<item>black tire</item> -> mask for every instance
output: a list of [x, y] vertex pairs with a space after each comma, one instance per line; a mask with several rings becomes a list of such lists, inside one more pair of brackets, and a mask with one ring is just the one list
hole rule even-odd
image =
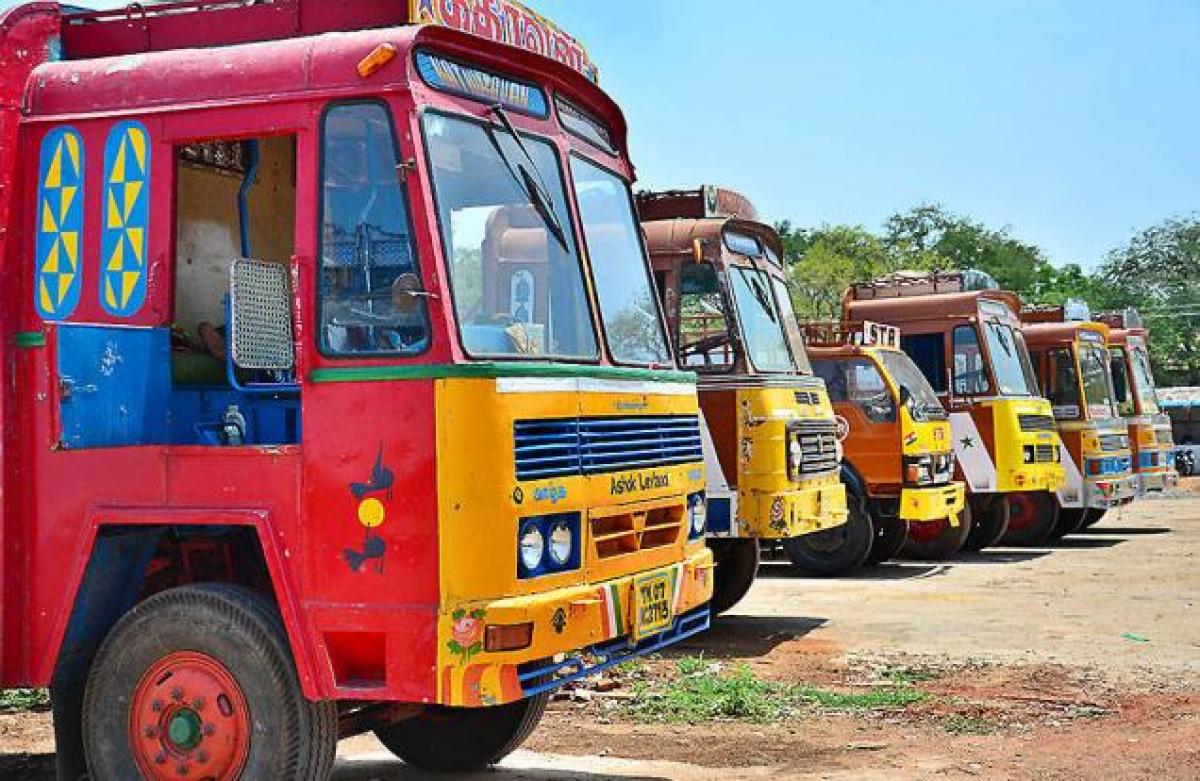
[[1105, 509], [1088, 509], [1082, 523], [1081, 528], [1089, 528], [1097, 524], [1106, 516], [1108, 511]]
[[967, 518], [970, 529], [961, 550], [968, 552], [976, 552], [995, 545], [1002, 539], [1008, 528], [1009, 522], [1008, 503], [998, 496], [982, 497], [969, 496], [964, 504], [963, 516]]
[[1047, 491], [1037, 492], [1017, 492], [1008, 494], [1003, 500], [1009, 502], [1009, 527], [1002, 540], [1002, 545], [1015, 546], [1043, 546], [1049, 541], [1057, 523], [1060, 508], [1056, 496]]
[[708, 547], [713, 551], [715, 567], [714, 572], [713, 594], [710, 604], [710, 608], [713, 614], [721, 614], [733, 607], [745, 596], [756, 578], [760, 560], [759, 541], [753, 538], [714, 539], [707, 539]]
[[858, 497], [848, 496], [848, 517], [845, 523], [836, 527], [785, 539], [782, 544], [788, 556], [794, 566], [806, 574], [821, 577], [832, 577], [850, 573], [864, 564], [870, 552], [875, 533], [872, 521]]
[[1089, 511], [1082, 508], [1060, 508], [1058, 518], [1051, 536], [1052, 539], [1058, 539], [1084, 528]]
[[904, 546], [908, 536], [908, 524], [898, 518], [890, 517], [876, 520], [874, 524], [874, 538], [867, 559], [867, 565], [877, 565], [883, 562], [896, 557]]
[[[968, 510], [960, 514], [958, 526], [951, 525], [948, 519], [935, 522], [924, 522], [912, 525], [909, 530], [908, 538], [901, 552], [904, 558], [928, 561], [940, 561], [950, 558], [959, 552], [968, 538], [972, 527], [972, 517]], [[929, 525], [933, 523], [939, 524], [935, 527]]]
[[462, 772], [482, 769], [495, 764], [520, 746], [530, 735], [542, 717], [549, 699], [548, 692], [503, 705], [473, 708], [462, 707], [430, 706], [421, 715], [378, 728], [374, 733], [391, 753], [408, 764], [421, 769], [446, 772]]
[[[133, 741], [166, 740], [130, 734], [138, 689], [148, 671], [174, 653], [202, 654], [219, 663], [234, 679], [252, 713], [242, 778], [322, 781], [332, 774], [337, 740], [337, 709], [334, 701], [309, 702], [302, 693], [282, 622], [273, 603], [246, 588], [223, 584], [206, 584], [174, 588], [149, 597], [123, 616], [105, 638], [89, 674], [83, 705], [83, 738], [91, 779], [132, 779], [141, 777], [132, 749]], [[229, 701], [195, 706], [206, 731], [210, 725], [219, 725]], [[204, 746], [204, 738], [198, 738], [197, 752]], [[166, 766], [171, 772], [176, 760], [170, 759]], [[173, 690], [166, 703], [175, 699]]]

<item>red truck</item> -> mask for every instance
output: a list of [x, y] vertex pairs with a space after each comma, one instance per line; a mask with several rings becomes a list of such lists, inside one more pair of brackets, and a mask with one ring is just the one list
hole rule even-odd
[[498, 762], [532, 732], [554, 687], [706, 629], [713, 557], [705, 546], [704, 476], [695, 375], [675, 367], [634, 210], [624, 120], [576, 41], [513, 2], [233, 0], [84, 12], [40, 1], [0, 11], [0, 466], [0, 686], [50, 686], [60, 779], [325, 779], [331, 772], [338, 737], [373, 730], [392, 753], [417, 766], [458, 771]]

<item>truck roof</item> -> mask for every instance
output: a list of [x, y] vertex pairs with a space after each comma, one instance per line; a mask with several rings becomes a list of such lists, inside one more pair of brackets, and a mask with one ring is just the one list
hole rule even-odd
[[728, 218], [759, 222], [759, 213], [750, 199], [734, 190], [713, 185], [704, 185], [699, 188], [657, 191], [639, 191], [636, 196], [638, 212], [644, 222], [677, 218], [682, 219]]
[[[641, 222], [646, 235], [648, 248], [653, 260], [657, 255], [656, 269], [677, 264], [681, 260], [691, 263], [694, 241], [698, 239], [708, 245], [720, 248], [721, 252], [708, 256], [717, 259], [726, 256], [722, 232], [728, 227], [750, 234], [765, 242], [778, 259], [782, 257], [783, 247], [777, 233], [769, 226], [759, 222], [723, 217], [698, 219], [667, 219]], [[781, 272], [781, 267], [767, 261], [766, 265], [776, 272]]]
[[1087, 331], [1096, 332], [1100, 334], [1105, 343], [1107, 343], [1109, 330], [1107, 326], [1099, 322], [1069, 321], [1065, 322], [1041, 322], [1024, 325], [1022, 331], [1028, 346], [1032, 349], [1038, 347], [1046, 347], [1058, 345], [1067, 345], [1075, 342], [1080, 332]]

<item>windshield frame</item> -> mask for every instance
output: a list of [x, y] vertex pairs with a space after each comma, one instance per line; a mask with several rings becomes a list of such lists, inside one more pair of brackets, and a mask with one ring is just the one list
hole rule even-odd
[[[631, 181], [621, 172], [570, 146], [565, 156], [568, 189], [571, 197], [568, 206], [573, 209], [578, 224], [576, 231], [582, 240], [583, 255], [580, 259], [590, 298], [594, 297], [596, 310], [593, 314], [599, 329], [604, 352], [614, 365], [631, 367], [655, 369], [674, 369], [680, 367], [661, 298], [656, 288], [654, 273], [644, 234], [639, 219]], [[605, 320], [591, 251], [587, 239], [587, 232], [578, 200], [574, 174], [571, 164], [573, 157], [613, 177], [623, 186], [631, 219], [631, 226], [639, 248], [647, 287], [665, 351], [665, 361], [661, 363], [653, 362], [646, 363], [618, 360], [610, 345], [608, 328]]]
[[[422, 186], [427, 187], [432, 204], [432, 216], [436, 231], [432, 244], [442, 255], [445, 282], [441, 286], [449, 297], [449, 311], [459, 348], [466, 359], [478, 361], [511, 362], [552, 362], [585, 365], [603, 365], [604, 353], [597, 330], [600, 325], [594, 287], [580, 251], [580, 228], [574, 212], [574, 193], [568, 169], [564, 165], [563, 147], [555, 137], [528, 130], [515, 123], [517, 134], [529, 140], [545, 143], [552, 151], [563, 192], [568, 225], [564, 224], [565, 232], [573, 244], [573, 252], [578, 269], [594, 345], [594, 354], [587, 356], [560, 355], [548, 352], [537, 355], [478, 353], [469, 350], [463, 333], [452, 269], [453, 257], [449, 227], [444, 224], [431, 146], [426, 138], [426, 118], [430, 114], [477, 125], [486, 132], [507, 131], [503, 126], [483, 117], [433, 104], [419, 106], [415, 114], [417, 129], [413, 136], [419, 143], [426, 170], [422, 174]], [[542, 122], [551, 121], [520, 114], [524, 118]], [[479, 104], [484, 111], [491, 111], [485, 104]]]
[[[1137, 408], [1140, 414], [1161, 414], [1162, 408], [1157, 395], [1157, 388], [1147, 346], [1141, 338], [1130, 337], [1126, 348], [1126, 352], [1131, 369], [1130, 373], [1133, 378], [1133, 388], [1136, 395]], [[1144, 380], [1139, 373], [1139, 366], [1144, 366], [1146, 373]], [[1139, 359], [1145, 362], [1140, 364]]]
[[[737, 324], [738, 338], [744, 349], [747, 366], [761, 373], [778, 375], [799, 374], [797, 363], [782, 317], [770, 278], [770, 273], [754, 264], [729, 264], [727, 269], [730, 291], [730, 297], [737, 315]], [[775, 322], [784, 349], [788, 356], [790, 365], [788, 368], [764, 368], [759, 366], [754, 356], [754, 352], [745, 327], [746, 318], [743, 314], [737, 291], [737, 281], [733, 273], [735, 271], [743, 275], [756, 274], [766, 278], [765, 291], [770, 297], [775, 316]], [[751, 283], [744, 277], [746, 285]]]
[[[981, 312], [978, 321], [979, 330], [982, 331], [982, 342], [986, 351], [988, 373], [991, 375], [992, 392], [998, 397], [1011, 398], [1035, 398], [1040, 393], [1029, 352], [1019, 325], [1014, 325], [1005, 318], [992, 314]], [[1006, 328], [1013, 338], [1013, 343], [1016, 353], [1013, 358], [1025, 389], [1023, 392], [1008, 392], [1001, 386], [997, 358], [993, 353], [992, 332], [993, 327]]]
[[[1073, 352], [1077, 367], [1077, 377], [1082, 405], [1086, 411], [1087, 419], [1106, 420], [1120, 417], [1115, 401], [1115, 393], [1112, 385], [1111, 372], [1107, 350], [1102, 342], [1076, 341]], [[1085, 374], [1085, 354], [1095, 354], [1101, 365], [1100, 378], [1104, 391], [1104, 399], [1094, 403], [1089, 391], [1089, 387]], [[1107, 406], [1108, 414], [1103, 416], [1096, 413], [1095, 408]]]

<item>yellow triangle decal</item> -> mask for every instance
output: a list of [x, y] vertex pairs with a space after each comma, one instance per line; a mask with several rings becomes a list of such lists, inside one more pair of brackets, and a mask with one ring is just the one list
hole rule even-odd
[[117, 308], [117, 304], [114, 292], [112, 286], [112, 277], [108, 275], [105, 279], [105, 301], [108, 307], [115, 310]]
[[53, 234], [58, 232], [58, 227], [54, 218], [53, 211], [50, 206], [49, 199], [43, 199], [42, 204], [43, 208], [42, 211], [41, 232], [46, 233]]
[[126, 229], [128, 240], [138, 263], [139, 267], [144, 264], [144, 229], [139, 227], [131, 227]]
[[139, 172], [144, 175], [145, 169], [146, 145], [146, 141], [144, 133], [138, 128], [130, 128], [128, 131], [128, 137], [136, 158]]
[[40, 270], [43, 274], [55, 273], [59, 273], [59, 241], [55, 239], [44, 261]]
[[59, 143], [55, 150], [43, 184], [45, 188], [56, 188], [61, 186], [61, 165], [64, 142], [60, 139]]
[[48, 315], [53, 315], [56, 308], [50, 299], [49, 292], [45, 277], [42, 277], [39, 281], [39, 302], [42, 313]]
[[61, 306], [65, 299], [68, 291], [72, 283], [74, 278], [73, 274], [62, 273], [58, 275], [58, 298], [56, 307]]
[[116, 271], [122, 271], [124, 267], [124, 260], [123, 256], [124, 242], [118, 241], [115, 246], [106, 268], [109, 272]]
[[124, 202], [123, 221], [128, 221], [133, 207], [142, 189], [143, 183], [139, 181], [133, 181], [124, 185]]
[[107, 190], [107, 215], [106, 228], [118, 228], [122, 226], [122, 217], [114, 194], [115, 188], [109, 187]]
[[60, 240], [66, 254], [69, 267], [73, 272], [78, 266], [78, 232], [72, 231], [65, 231], [60, 234]]
[[123, 137], [118, 145], [118, 151], [112, 168], [110, 172], [109, 183], [123, 183], [125, 180], [125, 152], [126, 142]]
[[122, 273], [122, 294], [121, 305], [123, 309], [128, 303], [134, 288], [140, 277], [140, 271], [127, 272]]
[[78, 188], [77, 186], [63, 186], [60, 191], [59, 222], [65, 222], [66, 217]]
[[79, 178], [80, 168], [79, 142], [77, 137], [71, 133], [66, 133], [63, 138], [65, 142], [72, 168], [72, 172], [76, 180]]

